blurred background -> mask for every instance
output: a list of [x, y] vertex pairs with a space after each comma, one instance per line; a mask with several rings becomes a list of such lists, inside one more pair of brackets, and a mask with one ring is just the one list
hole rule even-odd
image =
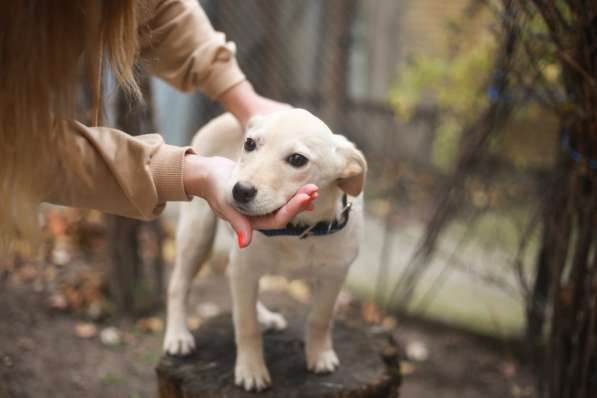
[[[597, 259], [595, 171], [597, 167], [597, 6], [581, 1], [375, 0], [277, 0], [205, 0], [200, 2], [215, 27], [237, 44], [239, 64], [259, 93], [310, 110], [364, 151], [370, 166], [365, 197], [367, 209], [365, 239], [340, 301], [341, 316], [360, 317], [365, 327], [386, 329], [395, 335], [402, 350], [403, 397], [593, 397], [597, 395], [596, 334]], [[42, 254], [32, 256], [24, 247], [0, 262], [1, 318], [10, 320], [10, 328], [0, 326], [0, 382], [4, 382], [7, 396], [149, 396], [155, 392], [153, 367], [159, 358], [164, 324], [164, 288], [174, 260], [177, 204], [171, 203], [159, 221], [146, 223], [93, 212], [45, 206], [40, 216], [47, 238]], [[186, 145], [198, 129], [223, 110], [202, 94], [182, 94], [158, 80], [141, 75], [147, 103], [130, 108], [109, 75], [104, 78], [107, 122], [128, 132], [161, 132], [169, 144]], [[209, 317], [229, 311], [224, 272], [228, 239], [222, 228], [211, 260], [198, 276], [191, 297], [189, 326], [196, 328]], [[262, 288], [271, 302], [291, 312], [310, 301], [309, 287], [303, 283], [265, 277]], [[277, 296], [288, 292], [289, 300]]]

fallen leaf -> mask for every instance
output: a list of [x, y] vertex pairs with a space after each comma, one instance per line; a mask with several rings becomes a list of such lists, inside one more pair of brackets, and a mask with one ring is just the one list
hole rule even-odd
[[309, 286], [303, 281], [299, 280], [295, 280], [290, 283], [288, 289], [289, 294], [296, 300], [302, 303], [307, 304], [311, 301], [311, 292]]
[[80, 322], [75, 325], [75, 332], [76, 336], [82, 338], [87, 339], [95, 337], [97, 334], [97, 327], [92, 323], [84, 322]]
[[113, 327], [108, 327], [103, 329], [100, 333], [100, 340], [104, 345], [111, 346], [115, 346], [121, 344], [122, 341], [121, 334], [117, 328], [112, 326]]
[[390, 331], [395, 330], [398, 324], [397, 320], [395, 317], [391, 316], [385, 316], [382, 321], [382, 325], [386, 330]]
[[377, 324], [381, 322], [383, 318], [383, 314], [377, 305], [373, 301], [369, 301], [364, 303], [362, 307], [362, 316], [365, 321], [369, 323], [375, 323]]
[[429, 355], [428, 349], [425, 343], [418, 341], [414, 341], [408, 343], [406, 347], [406, 353], [408, 358], [418, 362], [422, 362], [427, 360]]
[[412, 363], [411, 362], [402, 360], [401, 362], [400, 360], [400, 374], [404, 376], [407, 375], [413, 374], [416, 370], [416, 366]]
[[66, 249], [62, 248], [57, 248], [52, 251], [52, 262], [57, 265], [63, 266], [69, 263], [71, 259], [71, 255]]
[[339, 294], [336, 303], [337, 308], [344, 308], [349, 306], [353, 302], [353, 298], [351, 293], [346, 290], [342, 290]]
[[137, 327], [143, 331], [151, 333], [157, 333], [162, 332], [164, 328], [164, 324], [161, 318], [157, 317], [149, 317], [140, 319], [137, 323]]
[[190, 330], [197, 330], [200, 326], [202, 322], [202, 321], [200, 318], [196, 317], [189, 317], [191, 318], [187, 319], [187, 326], [189, 329]]
[[63, 295], [59, 293], [55, 293], [50, 296], [48, 300], [48, 304], [50, 308], [54, 310], [63, 311], [67, 309], [68, 307], [68, 303], [64, 295]]
[[259, 283], [261, 292], [262, 291], [284, 292], [288, 291], [289, 285], [288, 281], [285, 277], [281, 276], [273, 275], [268, 275], [261, 278]]

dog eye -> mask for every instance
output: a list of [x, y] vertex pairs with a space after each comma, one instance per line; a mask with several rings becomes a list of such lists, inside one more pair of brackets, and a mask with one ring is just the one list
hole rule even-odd
[[308, 163], [308, 159], [304, 156], [300, 154], [296, 153], [290, 155], [286, 160], [290, 165], [296, 168], [298, 168], [303, 166]]
[[250, 152], [256, 149], [256, 141], [251, 138], [246, 138], [245, 142], [244, 143], [244, 149], [246, 152]]

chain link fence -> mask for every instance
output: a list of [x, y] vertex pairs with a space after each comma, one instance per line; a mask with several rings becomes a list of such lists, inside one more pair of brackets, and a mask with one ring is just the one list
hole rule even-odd
[[[445, 181], [446, 171], [439, 168], [433, 157], [438, 145], [440, 111], [433, 101], [422, 101], [408, 120], [398, 115], [390, 100], [390, 93], [414, 56], [421, 53], [449, 57], [455, 46], [453, 32], [455, 22], [472, 26], [471, 32], [489, 31], [490, 18], [478, 17], [478, 2], [466, 0], [446, 2], [434, 0], [378, 0], [374, 2], [362, 0], [276, 0], [200, 0], [201, 4], [215, 28], [227, 34], [227, 39], [236, 43], [239, 65], [260, 94], [307, 109], [324, 120], [334, 131], [345, 135], [365, 153], [369, 164], [367, 199], [370, 221], [365, 251], [368, 264], [377, 264], [374, 271], [358, 274], [353, 280], [369, 286], [371, 295], [383, 300], [403, 271], [421, 236], [421, 230], [431, 214], [438, 191]], [[465, 215], [456, 220], [457, 227], [471, 226], [466, 233], [448, 233], [433, 269], [441, 269], [440, 274], [423, 283], [419, 295], [427, 303], [453, 300], [462, 289], [479, 284], [484, 288], [476, 292], [468, 292], [466, 300], [478, 315], [486, 317], [484, 330], [491, 330], [497, 319], [504, 319], [519, 331], [524, 320], [522, 299], [514, 294], [519, 288], [508, 252], [518, 250], [512, 243], [525, 231], [528, 214], [518, 204], [533, 202], [535, 174], [519, 167], [503, 156], [507, 150], [488, 156], [490, 162], [499, 162], [504, 172], [496, 176], [497, 188], [490, 188], [485, 175], [478, 175], [466, 182]], [[222, 112], [222, 108], [201, 94], [190, 95], [187, 105], [161, 99], [157, 89], [157, 119], [170, 116], [174, 124], [184, 121], [176, 144], [188, 144], [197, 129]], [[489, 309], [484, 300], [499, 302], [506, 311]], [[523, 142], [513, 133], [508, 145], [521, 146]], [[479, 38], [470, 35], [463, 38], [467, 45]], [[467, 76], [466, 80], [484, 80], [489, 76]], [[464, 324], [468, 322], [466, 314], [456, 314]], [[160, 123], [166, 133], [173, 123]], [[445, 309], [436, 306], [434, 317]], [[459, 144], [456, 138], [452, 143], [455, 149]]]
[[[309, 110], [327, 122], [334, 131], [344, 134], [366, 152], [370, 159], [384, 159], [389, 137], [396, 138], [396, 122], [387, 101], [387, 88], [394, 74], [388, 71], [374, 79], [383, 88], [372, 91], [364, 80], [363, 62], [367, 57], [366, 50], [359, 41], [358, 25], [365, 2], [356, 0], [302, 1], [283, 0], [279, 1], [250, 0], [242, 1], [202, 1], [203, 6], [215, 28], [226, 33], [229, 40], [236, 42], [239, 64], [259, 93]], [[204, 122], [220, 111], [216, 106], [203, 100]], [[393, 45], [387, 42], [387, 49], [391, 54]], [[385, 63], [394, 63], [391, 56]], [[371, 162], [375, 169], [380, 162]]]

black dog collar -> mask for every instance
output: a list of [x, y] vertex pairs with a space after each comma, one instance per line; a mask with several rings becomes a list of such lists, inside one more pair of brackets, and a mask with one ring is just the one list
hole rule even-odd
[[342, 197], [342, 204], [343, 208], [340, 216], [340, 220], [336, 219], [331, 222], [327, 221], [322, 221], [310, 226], [306, 225], [296, 225], [289, 223], [285, 228], [279, 229], [270, 229], [260, 230], [258, 231], [269, 237], [282, 236], [299, 236], [300, 239], [304, 239], [310, 236], [322, 236], [332, 234], [341, 230], [347, 225], [352, 204], [348, 202], [347, 196], [345, 193]]

